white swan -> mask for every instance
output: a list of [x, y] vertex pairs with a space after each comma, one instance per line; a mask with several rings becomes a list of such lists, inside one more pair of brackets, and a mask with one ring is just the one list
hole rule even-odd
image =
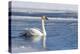
[[35, 28], [28, 28], [30, 29], [26, 28], [25, 27], [25, 32], [22, 34], [27, 38], [31, 38], [33, 42], [34, 41], [35, 42], [40, 40], [42, 37], [43, 44], [43, 48], [47, 47], [46, 46], [46, 33], [45, 26], [45, 22], [47, 19], [47, 17], [46, 16], [42, 16], [41, 18], [42, 22], [42, 27], [41, 25], [42, 29], [42, 33], [40, 30], [41, 29]]

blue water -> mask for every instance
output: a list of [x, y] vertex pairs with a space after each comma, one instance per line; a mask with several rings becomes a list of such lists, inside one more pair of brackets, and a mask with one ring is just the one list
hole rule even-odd
[[27, 52], [42, 51], [46, 51], [50, 50], [48, 51], [53, 50], [53, 51], [56, 50], [66, 50], [73, 49], [77, 49], [78, 45], [77, 41], [78, 43], [78, 36], [77, 32], [78, 34], [77, 28], [78, 24], [77, 26], [77, 22], [71, 21], [67, 22], [63, 21], [51, 21], [53, 20], [49, 21], [50, 20], [46, 21], [46, 26], [45, 24], [46, 28], [47, 36], [46, 45], [46, 49], [43, 49], [42, 46], [41, 41], [37, 42], [39, 43], [31, 43], [23, 38], [18, 36], [20, 36], [20, 32], [21, 34], [24, 30], [24, 28], [31, 28], [36, 27], [41, 29], [41, 20], [37, 20], [25, 19], [12, 19], [11, 26], [11, 32], [12, 36], [11, 34], [12, 46], [12, 52], [14, 53], [23, 52]]

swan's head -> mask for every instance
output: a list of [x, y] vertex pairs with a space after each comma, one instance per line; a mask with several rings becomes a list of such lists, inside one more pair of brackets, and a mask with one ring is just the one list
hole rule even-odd
[[43, 19], [41, 20], [47, 20], [49, 19], [45, 16], [40, 17]]

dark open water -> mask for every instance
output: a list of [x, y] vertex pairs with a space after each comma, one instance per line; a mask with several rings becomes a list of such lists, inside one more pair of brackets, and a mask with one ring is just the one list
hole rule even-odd
[[77, 29], [77, 21], [56, 21], [50, 20], [52, 21], [48, 20], [46, 23], [46, 27], [47, 35], [46, 46], [47, 44], [47, 49], [43, 49], [42, 46], [41, 41], [37, 43], [31, 43], [23, 38], [18, 36], [20, 36], [20, 32], [21, 34], [24, 30], [24, 28], [31, 28], [36, 27], [41, 29], [41, 20], [37, 20], [25, 19], [12, 19], [11, 26], [11, 30], [12, 36], [11, 34], [12, 39], [11, 37], [12, 47], [12, 51], [13, 53], [24, 52], [28, 52], [41, 51], [45, 51], [50, 50], [48, 51], [53, 50], [66, 50], [73, 49], [77, 49], [78, 45], [77, 47], [78, 43], [77, 44], [78, 39], [78, 35], [77, 32], [78, 34]]

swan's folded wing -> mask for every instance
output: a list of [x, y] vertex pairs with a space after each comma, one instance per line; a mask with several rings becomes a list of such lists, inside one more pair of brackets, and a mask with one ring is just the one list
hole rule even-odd
[[30, 33], [33, 35], [42, 36], [42, 32], [40, 32], [40, 30], [34, 28], [30, 28]]

